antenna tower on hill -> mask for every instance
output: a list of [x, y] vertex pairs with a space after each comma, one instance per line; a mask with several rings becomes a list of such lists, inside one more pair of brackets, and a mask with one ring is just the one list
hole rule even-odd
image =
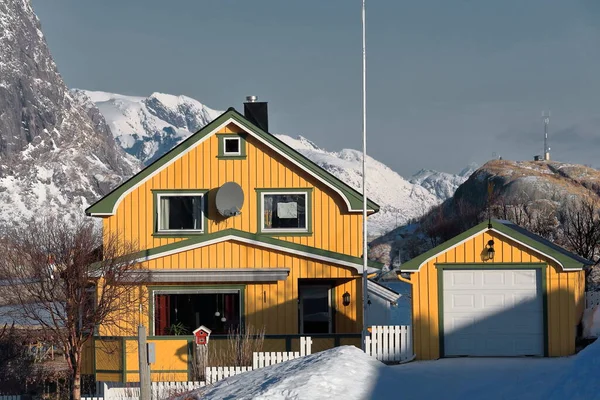
[[550, 111], [542, 111], [542, 119], [544, 123], [544, 143], [543, 156], [543, 160], [548, 161], [550, 160], [550, 148], [548, 145], [548, 126], [550, 121], [550, 117], [551, 115]]

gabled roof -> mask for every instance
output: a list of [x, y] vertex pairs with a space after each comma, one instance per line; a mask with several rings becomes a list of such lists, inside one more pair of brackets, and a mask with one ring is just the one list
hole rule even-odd
[[484, 222], [468, 230], [424, 253], [403, 264], [400, 269], [401, 272], [415, 272], [432, 259], [436, 257], [440, 254], [457, 246], [478, 235], [487, 231], [492, 231], [532, 250], [546, 259], [553, 260], [565, 271], [581, 270], [587, 265], [593, 265], [593, 263], [547, 240], [524, 229], [509, 221], [499, 220], [491, 220], [491, 228], [488, 227], [488, 222]]
[[[139, 262], [142, 262], [183, 252], [230, 240], [258, 246], [295, 255], [338, 265], [354, 268], [358, 273], [362, 273], [363, 267], [363, 259], [361, 258], [282, 240], [235, 229], [226, 229], [217, 232], [198, 236], [188, 239], [165, 245], [141, 251], [132, 255], [133, 259]], [[377, 262], [369, 261], [367, 267], [381, 269], [383, 265]]]
[[[86, 210], [86, 215], [99, 216], [105, 216], [114, 215], [119, 204], [127, 194], [195, 147], [227, 125], [233, 123], [288, 160], [339, 194], [348, 207], [349, 212], [362, 212], [362, 194], [355, 190], [302, 155], [272, 135], [264, 131], [250, 122], [233, 108], [229, 109], [207, 125], [195, 133], [148, 166], [113, 190]], [[367, 206], [369, 212], [376, 212], [380, 209], [377, 204], [369, 200]]]

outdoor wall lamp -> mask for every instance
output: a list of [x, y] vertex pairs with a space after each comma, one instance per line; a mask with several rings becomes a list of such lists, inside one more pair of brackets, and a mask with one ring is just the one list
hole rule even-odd
[[493, 260], [495, 255], [494, 242], [493, 240], [489, 240], [487, 244], [488, 248], [487, 249], [487, 259], [489, 260]]
[[345, 292], [342, 297], [344, 307], [350, 305], [351, 298], [350, 294], [351, 293]]

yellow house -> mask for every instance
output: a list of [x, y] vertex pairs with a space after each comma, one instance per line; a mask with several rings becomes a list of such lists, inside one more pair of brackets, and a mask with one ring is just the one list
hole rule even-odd
[[584, 267], [592, 263], [508, 221], [493, 220], [479, 225], [419, 256], [402, 265], [401, 272], [409, 272], [412, 285], [412, 302], [414, 350], [418, 360], [429, 360], [443, 357], [464, 356], [564, 356], [574, 354], [577, 329], [584, 309], [585, 275]]
[[[87, 351], [84, 364], [88, 373], [94, 374], [97, 381], [139, 381], [136, 337], [138, 324], [143, 324], [149, 332], [148, 340], [156, 345], [156, 363], [151, 366], [154, 380], [188, 380], [191, 373], [192, 331], [201, 325], [211, 328], [210, 345], [216, 346], [225, 340], [230, 330], [265, 330], [264, 351], [296, 351], [300, 335], [313, 336], [313, 352], [343, 344], [359, 344], [362, 327], [362, 197], [359, 193], [268, 133], [266, 103], [248, 101], [245, 105], [245, 117], [231, 108], [86, 210], [87, 215], [102, 218], [104, 232], [118, 235], [142, 249], [136, 256], [140, 267], [150, 271], [142, 285], [131, 287], [130, 312], [117, 318], [121, 324], [100, 326], [93, 346]], [[368, 213], [378, 212], [378, 206], [369, 200]]]

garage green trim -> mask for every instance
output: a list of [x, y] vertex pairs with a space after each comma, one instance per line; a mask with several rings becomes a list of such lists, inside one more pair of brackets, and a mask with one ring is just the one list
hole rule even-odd
[[443, 276], [443, 270], [470, 270], [474, 269], [487, 270], [517, 269], [528, 270], [536, 269], [540, 271], [540, 282], [542, 294], [543, 330], [543, 348], [545, 357], [549, 357], [548, 318], [548, 301], [546, 269], [548, 264], [542, 263], [506, 263], [498, 264], [476, 263], [470, 264], [436, 263], [438, 286], [438, 317], [439, 339], [439, 353], [440, 358], [445, 357], [444, 328]]
[[487, 231], [493, 232], [523, 245], [538, 253], [544, 258], [553, 260], [559, 264], [563, 271], [582, 270], [584, 266], [594, 264], [586, 260], [573, 253], [566, 250], [508, 221], [492, 220], [490, 226], [486, 221], [466, 231], [422, 254], [408, 261], [401, 266], [401, 272], [417, 272], [421, 267], [439, 254], [459, 245], [469, 239]]

